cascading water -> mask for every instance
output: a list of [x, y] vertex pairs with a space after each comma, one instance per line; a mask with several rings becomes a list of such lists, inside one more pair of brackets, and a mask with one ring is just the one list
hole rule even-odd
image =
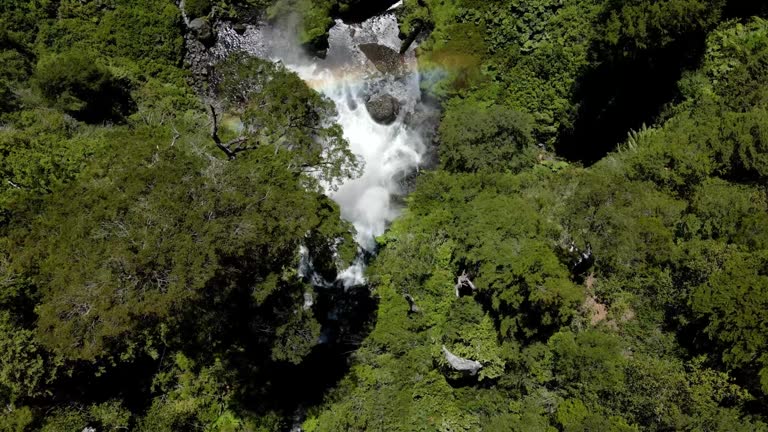
[[[297, 46], [293, 32], [283, 29], [294, 26], [265, 26], [249, 27], [242, 36], [226, 25], [219, 29], [219, 43], [214, 49], [214, 55], [221, 58], [233, 51], [245, 51], [253, 55], [281, 62], [295, 72], [313, 88], [334, 101], [338, 112], [337, 121], [341, 126], [353, 152], [364, 162], [364, 173], [358, 178], [347, 181], [335, 191], [328, 191], [329, 195], [339, 204], [343, 218], [352, 222], [357, 232], [356, 241], [365, 252], [373, 252], [376, 246], [375, 238], [383, 233], [388, 225], [401, 211], [396, 198], [404, 195], [403, 180], [415, 172], [423, 161], [426, 151], [425, 141], [420, 131], [408, 125], [408, 119], [419, 109], [425, 109], [420, 103], [419, 77], [413, 47], [402, 55], [396, 54], [400, 47], [397, 22], [394, 14], [388, 13], [357, 24], [345, 24], [339, 19], [330, 32], [328, 52], [325, 59], [309, 58]], [[373, 120], [366, 106], [370, 98], [383, 95], [391, 96], [399, 102], [397, 116], [391, 124], [380, 124]], [[362, 259], [358, 259], [355, 264], [341, 273], [338, 278], [346, 286], [364, 283]], [[371, 59], [359, 48], [372, 43], [391, 58]], [[388, 63], [391, 70], [382, 70], [381, 63]]]
[[[364, 164], [363, 175], [327, 192], [339, 205], [343, 217], [354, 225], [361, 252], [355, 263], [339, 274], [336, 281], [327, 281], [313, 270], [309, 251], [302, 246], [299, 274], [314, 286], [314, 292], [304, 293], [303, 310], [312, 309], [322, 328], [318, 344], [302, 364], [282, 375], [289, 400], [296, 404], [293, 430], [299, 430], [304, 417], [304, 403], [317, 403], [316, 396], [346, 373], [348, 355], [357, 348], [368, 332], [375, 317], [376, 303], [364, 282], [364, 257], [375, 252], [376, 239], [401, 212], [401, 199], [408, 191], [407, 183], [428, 157], [427, 135], [433, 126], [435, 110], [422, 103], [415, 53], [412, 48], [400, 56], [397, 20], [393, 14], [388, 13], [357, 24], [346, 24], [338, 20], [330, 32], [329, 47], [325, 59], [309, 58], [295, 41], [295, 24], [249, 26], [241, 35], [224, 22], [218, 29], [218, 42], [206, 55], [216, 62], [237, 51], [244, 51], [254, 56], [281, 62], [296, 73], [312, 87], [332, 100], [337, 107], [337, 119], [352, 150]], [[374, 121], [368, 109], [369, 100], [384, 95], [389, 102], [397, 100], [398, 110], [390, 112], [385, 125]], [[293, 394], [293, 387], [303, 387], [302, 395]], [[377, 53], [386, 58], [376, 58]]]

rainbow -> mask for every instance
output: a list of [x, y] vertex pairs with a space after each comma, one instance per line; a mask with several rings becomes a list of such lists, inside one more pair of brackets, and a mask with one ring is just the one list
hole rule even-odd
[[[418, 56], [419, 60], [409, 67], [407, 73], [418, 73], [422, 76], [422, 80], [428, 83], [435, 83], [443, 79], [449, 79], [461, 74], [465, 74], [469, 71], [479, 71], [480, 56], [461, 53], [447, 52], [447, 50], [441, 50], [436, 52]], [[299, 74], [309, 87], [321, 93], [331, 93], [347, 86], [360, 86], [369, 80], [373, 67], [368, 65], [353, 68], [348, 66], [325, 69], [320, 73], [311, 74], [302, 74], [299, 70]]]

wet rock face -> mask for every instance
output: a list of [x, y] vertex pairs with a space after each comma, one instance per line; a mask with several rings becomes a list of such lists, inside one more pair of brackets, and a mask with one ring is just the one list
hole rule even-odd
[[404, 73], [404, 67], [402, 59], [399, 53], [391, 48], [383, 45], [372, 43], [358, 45], [358, 47], [375, 66], [378, 71], [386, 75], [398, 76]]
[[396, 120], [400, 110], [400, 101], [391, 95], [387, 94], [380, 95], [371, 97], [366, 103], [366, 107], [372, 119], [378, 123], [387, 125], [392, 124]]

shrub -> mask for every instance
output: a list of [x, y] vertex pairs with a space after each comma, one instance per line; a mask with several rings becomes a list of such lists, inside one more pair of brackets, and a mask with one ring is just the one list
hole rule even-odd
[[50, 106], [57, 108], [81, 120], [89, 122], [98, 122], [108, 120], [116, 120], [121, 118], [130, 111], [131, 105], [130, 97], [127, 90], [111, 73], [108, 69], [98, 64], [88, 55], [82, 52], [71, 51], [63, 54], [50, 55], [41, 59], [36, 68], [33, 79], [34, 83]]

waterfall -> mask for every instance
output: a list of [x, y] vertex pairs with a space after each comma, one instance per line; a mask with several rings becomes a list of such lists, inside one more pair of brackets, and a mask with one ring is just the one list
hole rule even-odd
[[[219, 42], [213, 49], [215, 55], [222, 57], [235, 50], [242, 50], [259, 57], [281, 62], [289, 69], [295, 72], [310, 86], [335, 102], [338, 113], [337, 121], [341, 126], [352, 150], [364, 164], [363, 174], [358, 178], [347, 181], [336, 190], [327, 190], [329, 196], [339, 204], [342, 217], [352, 223], [356, 230], [356, 241], [364, 252], [372, 253], [376, 246], [375, 238], [381, 235], [402, 210], [398, 199], [406, 193], [403, 183], [418, 170], [424, 159], [427, 147], [421, 130], [410, 126], [420, 110], [428, 109], [420, 102], [421, 97], [416, 58], [413, 48], [397, 57], [400, 46], [397, 21], [393, 13], [387, 13], [358, 24], [346, 24], [339, 19], [330, 31], [329, 46], [325, 59], [311, 58], [301, 51], [295, 41], [295, 25], [265, 25], [249, 27], [241, 36], [225, 23], [219, 30]], [[366, 105], [369, 98], [388, 94], [399, 101], [400, 107], [396, 118], [389, 124], [380, 124], [373, 120]], [[355, 264], [340, 274], [339, 279], [346, 286], [363, 283], [363, 261], [361, 257]], [[361, 45], [372, 46], [390, 58], [372, 59], [360, 49]]]

